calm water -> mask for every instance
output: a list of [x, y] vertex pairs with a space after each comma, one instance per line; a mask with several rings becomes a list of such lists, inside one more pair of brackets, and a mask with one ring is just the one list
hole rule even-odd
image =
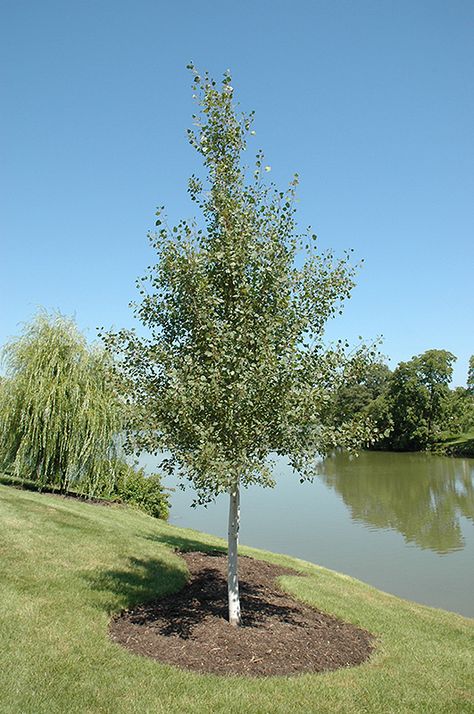
[[[341, 453], [322, 462], [319, 476], [311, 483], [300, 484], [298, 478], [284, 462], [278, 461], [275, 471], [277, 483], [275, 489], [250, 488], [242, 493], [241, 543], [299, 557], [353, 576], [399, 596], [474, 617], [474, 460], [449, 458], [422, 454], [375, 453], [363, 453], [356, 459]], [[226, 537], [227, 519], [227, 500], [225, 495], [207, 507], [191, 508], [192, 489], [178, 490], [173, 493], [170, 522]], [[166, 486], [177, 485], [168, 478]], [[148, 459], [147, 466], [153, 467], [152, 459]]]

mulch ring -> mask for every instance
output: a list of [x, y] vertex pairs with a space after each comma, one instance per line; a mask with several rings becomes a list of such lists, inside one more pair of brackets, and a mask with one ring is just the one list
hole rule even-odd
[[275, 582], [276, 576], [297, 574], [288, 569], [255, 559], [239, 556], [239, 573], [242, 619], [241, 627], [231, 627], [227, 620], [226, 557], [221, 553], [188, 552], [183, 555], [192, 577], [182, 590], [155, 601], [137, 606], [114, 617], [110, 625], [110, 637], [134, 653], [191, 670], [226, 675], [233, 674], [255, 676], [292, 675], [307, 672], [319, 672], [357, 665], [367, 660], [374, 648], [374, 637], [368, 632], [297, 601], [279, 589]]

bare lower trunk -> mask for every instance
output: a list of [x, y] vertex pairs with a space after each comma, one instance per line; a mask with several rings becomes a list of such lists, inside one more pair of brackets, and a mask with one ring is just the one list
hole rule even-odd
[[238, 480], [229, 488], [229, 495], [230, 499], [229, 506], [228, 539], [228, 592], [229, 614], [229, 621], [231, 625], [236, 626], [240, 625], [241, 620], [238, 577], [238, 558], [237, 554], [240, 517], [240, 502], [239, 483]]

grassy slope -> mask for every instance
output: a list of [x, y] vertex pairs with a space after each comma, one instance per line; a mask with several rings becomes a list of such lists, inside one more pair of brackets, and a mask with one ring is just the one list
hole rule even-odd
[[443, 433], [439, 441], [434, 445], [435, 449], [433, 449], [439, 453], [443, 453], [452, 456], [474, 458], [474, 429], [472, 429], [461, 434], [452, 434], [448, 432]]
[[360, 667], [319, 675], [308, 675], [292, 678], [245, 679], [193, 674], [133, 655], [108, 640], [107, 625], [111, 613], [137, 601], [178, 588], [186, 579], [185, 565], [172, 550], [175, 546], [202, 549], [223, 543], [205, 534], [172, 527], [124, 507], [101, 507], [0, 486], [0, 570], [0, 712], [16, 714], [121, 712], [183, 714], [189, 712], [262, 713], [407, 712], [474, 712], [473, 647], [474, 621], [398, 599], [348, 577], [297, 560], [260, 551], [242, 549], [256, 557], [292, 566], [308, 576], [281, 578], [284, 588], [310, 603], [375, 632], [378, 638], [377, 652], [370, 662]]
[[470, 431], [460, 435], [452, 436], [452, 435], [442, 441], [441, 446], [448, 455], [474, 458], [474, 430], [470, 430]]

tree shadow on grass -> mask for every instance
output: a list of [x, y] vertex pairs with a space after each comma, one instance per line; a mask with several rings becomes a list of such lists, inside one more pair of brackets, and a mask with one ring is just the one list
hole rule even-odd
[[158, 535], [150, 535], [144, 536], [146, 540], [153, 541], [170, 547], [177, 552], [189, 552], [196, 551], [212, 555], [215, 553], [222, 555], [227, 553], [227, 548], [224, 546], [219, 546], [208, 544], [202, 541], [187, 537], [182, 537], [165, 533]]
[[187, 581], [186, 571], [159, 559], [143, 559], [131, 557], [128, 561], [128, 567], [101, 571], [92, 573], [90, 571], [83, 574], [90, 588], [101, 594], [97, 605], [102, 609], [106, 609], [110, 613], [161, 597], [183, 588]]
[[[161, 598], [170, 593], [174, 593], [184, 587], [187, 581], [186, 569], [184, 563], [182, 569], [157, 558], [140, 559], [130, 556], [124, 569], [114, 569], [91, 573], [87, 571], [84, 576], [90, 588], [102, 594], [97, 604], [100, 609], [106, 608], [110, 613], [123, 609], [127, 609], [139, 603], [144, 603]], [[210, 545], [188, 537], [181, 537], [165, 533], [159, 535], [151, 534], [143, 535], [145, 539], [170, 548], [177, 553], [182, 552], [198, 551], [211, 555], [226, 555], [226, 549]]]

